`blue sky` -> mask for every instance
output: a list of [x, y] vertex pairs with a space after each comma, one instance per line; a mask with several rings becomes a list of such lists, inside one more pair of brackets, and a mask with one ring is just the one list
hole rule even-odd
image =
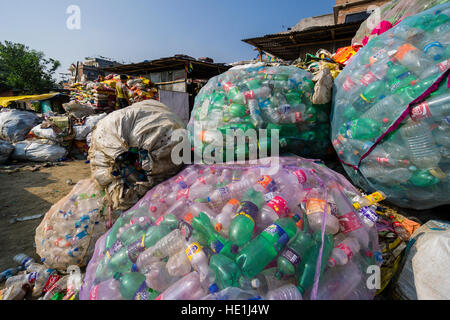
[[[63, 0], [0, 0], [0, 42], [5, 40], [27, 44], [32, 49], [42, 51], [49, 57], [59, 60], [62, 65], [58, 72], [65, 72], [69, 65], [88, 56], [104, 56], [128, 63], [167, 57], [176, 54], [186, 54], [196, 58], [205, 56], [213, 58], [215, 62], [231, 62], [250, 59], [257, 57], [253, 47], [241, 41], [242, 39], [261, 36], [282, 31], [294, 26], [301, 18], [330, 13], [336, 0], [316, 0], [312, 1], [296, 0], [287, 1], [249, 0], [209, 0], [173, 1], [133, 0], [123, 1], [111, 0], [107, 1]], [[81, 30], [69, 30], [65, 24], [70, 15], [65, 12], [69, 5], [78, 5], [81, 10]]]

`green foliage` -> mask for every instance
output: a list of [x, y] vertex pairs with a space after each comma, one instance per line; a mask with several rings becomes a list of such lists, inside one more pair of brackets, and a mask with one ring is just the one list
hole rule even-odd
[[53, 74], [60, 65], [59, 61], [50, 58], [46, 60], [44, 53], [32, 49], [22, 44], [5, 41], [4, 43], [0, 42], [0, 84], [16, 89], [20, 90], [22, 94], [36, 94], [45, 93], [55, 87], [55, 82], [53, 78]]

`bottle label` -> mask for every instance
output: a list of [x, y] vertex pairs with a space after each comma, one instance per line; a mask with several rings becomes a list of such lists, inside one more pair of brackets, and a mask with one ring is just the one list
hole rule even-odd
[[241, 215], [246, 217], [252, 221], [254, 224], [255, 222], [252, 216], [250, 216], [247, 212], [243, 211], [242, 211], [240, 212], [239, 213], [235, 215], [235, 217]]
[[361, 83], [365, 86], [367, 86], [371, 83], [377, 80], [376, 76], [370, 71], [360, 79]]
[[437, 65], [440, 71], [443, 72], [447, 70], [449, 68], [450, 64], [450, 59], [448, 59], [438, 64]]
[[378, 220], [378, 216], [377, 215], [371, 208], [367, 207], [364, 207], [359, 210], [359, 211], [363, 216], [369, 220], [374, 223]]
[[384, 200], [384, 198], [380, 192], [375, 192], [367, 196], [364, 197], [369, 200], [371, 204], [377, 203], [383, 200]]
[[299, 183], [302, 184], [306, 183], [307, 179], [307, 177], [306, 173], [302, 170], [297, 170], [292, 173], [296, 176]]
[[188, 199], [189, 194], [190, 190], [190, 188], [184, 188], [186, 189], [179, 190], [177, 193], [177, 194], [176, 200], [180, 200], [178, 199], [184, 198]]
[[344, 90], [348, 92], [349, 91], [353, 89], [357, 84], [349, 77], [348, 76], [342, 86]]
[[301, 112], [295, 112], [294, 115], [295, 118], [295, 122], [298, 122], [296, 123], [304, 121], [303, 117]]
[[428, 104], [424, 101], [411, 109], [411, 118], [414, 120], [420, 120], [422, 119], [431, 117], [432, 115]]
[[345, 234], [356, 230], [362, 227], [362, 225], [359, 219], [353, 211], [351, 211], [346, 214], [339, 216], [339, 222], [341, 230], [341, 232]]
[[43, 293], [45, 293], [53, 288], [53, 287], [56, 283], [61, 277], [62, 276], [56, 275], [51, 275], [48, 279], [43, 289], [42, 290]]
[[417, 48], [408, 43], [406, 43], [401, 46], [401, 48], [400, 46], [394, 56], [394, 58], [400, 61], [403, 59], [404, 55], [410, 51], [415, 50], [417, 50]]
[[194, 242], [187, 247], [185, 251], [187, 256], [189, 260], [189, 261], [198, 253], [202, 250], [202, 246], [199, 243], [195, 242]]
[[34, 284], [38, 275], [38, 273], [37, 272], [33, 272], [29, 274], [28, 279], [29, 284]]
[[266, 188], [269, 184], [270, 182], [271, 184], [272, 178], [270, 176], [266, 175], [262, 176], [257, 182], [259, 184], [264, 188]]
[[135, 263], [140, 253], [145, 250], [145, 245], [144, 241], [145, 239], [145, 235], [143, 235], [141, 239], [129, 245], [127, 249], [128, 256], [131, 262]]
[[230, 191], [228, 187], [222, 187], [218, 189], [217, 189], [223, 201], [225, 201], [229, 199], [230, 195]]
[[274, 198], [269, 201], [266, 205], [274, 210], [278, 216], [289, 213], [289, 210], [287, 202], [282, 198], [279, 196], [275, 196]]
[[98, 289], [99, 285], [97, 285], [93, 287], [90, 292], [89, 299], [90, 300], [97, 300], [98, 298]]
[[119, 238], [111, 247], [106, 253], [106, 255], [108, 258], [108, 259], [121, 249], [122, 249], [123, 245]]
[[144, 281], [136, 292], [133, 298], [133, 300], [150, 300], [150, 292], [148, 287], [147, 286], [145, 281]]
[[266, 203], [270, 202], [275, 196], [276, 195], [272, 192], [268, 192], [270, 193], [265, 193], [264, 196], [263, 196]]
[[211, 243], [211, 249], [212, 249], [214, 253], [220, 253], [224, 246], [224, 245], [221, 241], [217, 240], [216, 240]]
[[294, 250], [290, 248], [286, 248], [281, 255], [281, 256], [285, 258], [295, 267], [300, 264], [301, 260], [301, 258]]
[[278, 238], [278, 240], [273, 245], [276, 252], [280, 252], [288, 242], [289, 241], [289, 237], [287, 233], [279, 226], [277, 224], [273, 224], [269, 226], [262, 232], [269, 234], [274, 238]]
[[244, 92], [244, 96], [245, 96], [247, 100], [255, 99], [255, 94], [253, 90], [249, 90], [249, 91]]
[[308, 199], [306, 205], [306, 214], [308, 215], [316, 213], [323, 213], [325, 210], [325, 206], [327, 206], [327, 213], [330, 214], [331, 212], [331, 210], [330, 205], [326, 205], [326, 201], [322, 199], [318, 199], [312, 198], [310, 199]]
[[162, 221], [164, 221], [164, 215], [162, 216], [156, 220], [155, 225], [158, 226], [159, 226]]
[[353, 253], [351, 249], [346, 245], [342, 243], [341, 243], [335, 248], [337, 248], [344, 251], [344, 252], [347, 256], [349, 260], [350, 260], [353, 255]]

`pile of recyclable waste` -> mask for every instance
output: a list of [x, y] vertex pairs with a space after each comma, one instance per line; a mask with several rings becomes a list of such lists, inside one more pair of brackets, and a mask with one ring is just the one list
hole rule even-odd
[[[282, 152], [290, 152], [301, 156], [317, 158], [328, 155], [332, 149], [329, 140], [330, 127], [329, 122], [330, 103], [316, 104], [311, 103], [314, 92], [313, 74], [292, 66], [273, 66], [263, 63], [236, 66], [224, 73], [210, 79], [196, 97], [190, 120], [187, 127], [194, 150], [199, 155], [212, 154], [214, 159], [225, 160], [227, 149], [231, 150], [231, 154], [241, 160], [258, 155], [264, 157], [273, 149], [271, 137], [274, 130], [279, 133], [279, 141], [274, 142]], [[246, 141], [239, 143], [234, 141], [234, 134]], [[259, 129], [267, 129], [266, 133], [260, 133]], [[243, 139], [246, 134], [248, 139]]]
[[113, 227], [96, 242], [93, 256], [88, 265], [79, 296], [81, 300], [121, 300], [272, 299], [277, 300], [324, 299], [373, 299], [376, 289], [367, 286], [367, 267], [381, 264], [376, 226], [377, 214], [372, 210], [375, 203], [384, 198], [382, 194], [364, 196], [341, 175], [312, 160], [293, 156], [260, 159], [255, 163], [241, 162], [231, 165], [191, 165], [172, 178], [154, 187], [138, 202], [119, 217]]
[[339, 75], [335, 81], [332, 122], [332, 135], [333, 145], [345, 169], [355, 184], [367, 191], [382, 190], [391, 201], [398, 206], [417, 209], [425, 209], [449, 203], [450, 169], [450, 94], [447, 77], [449, 72], [450, 44], [450, 4], [446, 3], [432, 8], [414, 16], [409, 16], [381, 35], [374, 38], [353, 57], [352, 62]]

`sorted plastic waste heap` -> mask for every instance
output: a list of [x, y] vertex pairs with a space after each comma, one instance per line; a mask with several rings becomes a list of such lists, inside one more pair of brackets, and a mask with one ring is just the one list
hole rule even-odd
[[[333, 103], [332, 134], [333, 145], [353, 182], [368, 191], [382, 190], [392, 202], [399, 206], [417, 209], [425, 209], [449, 203], [450, 195], [450, 91], [447, 78], [450, 54], [450, 2], [432, 8], [416, 15], [407, 17], [394, 27], [372, 40], [354, 56], [352, 63], [344, 69], [336, 79]], [[434, 91], [426, 92], [435, 82], [436, 86]], [[356, 170], [360, 161], [359, 171]]]
[[[270, 156], [272, 130], [278, 131], [279, 137], [279, 148], [282, 152], [286, 151], [302, 156], [316, 158], [328, 155], [331, 148], [329, 137], [330, 130], [329, 121], [330, 104], [315, 105], [311, 101], [314, 91], [313, 74], [293, 66], [272, 66], [258, 63], [234, 67], [224, 73], [210, 79], [196, 97], [194, 107], [187, 127], [189, 131], [191, 143], [197, 155], [213, 154], [218, 159], [225, 160], [227, 147], [231, 150], [231, 154], [241, 160], [257, 156], [261, 157]], [[241, 130], [251, 138], [243, 144], [234, 143], [234, 139], [227, 143], [227, 135], [232, 137], [233, 131]], [[258, 129], [266, 129], [268, 134], [260, 134]], [[239, 138], [244, 134], [235, 134]]]
[[[124, 300], [267, 299], [326, 299], [333, 296], [339, 299], [373, 299], [376, 290], [369, 290], [366, 285], [368, 267], [382, 264], [375, 224], [377, 214], [367, 215], [371, 205], [384, 197], [364, 197], [341, 175], [314, 161], [295, 156], [289, 157], [259, 159], [256, 163], [240, 162], [232, 165], [191, 165], [172, 178], [154, 187], [134, 206], [119, 217], [113, 227], [97, 241], [93, 256], [87, 267], [84, 282], [80, 292], [80, 300]], [[326, 277], [325, 287], [318, 280]]]

